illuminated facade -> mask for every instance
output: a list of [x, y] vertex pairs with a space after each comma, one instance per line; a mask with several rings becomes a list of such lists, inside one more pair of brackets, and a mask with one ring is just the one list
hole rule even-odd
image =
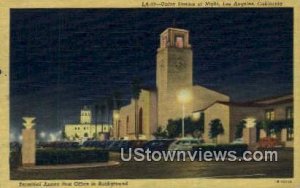
[[[157, 50], [156, 60], [156, 88], [141, 88], [141, 93], [137, 100], [132, 99], [129, 105], [121, 107], [119, 111], [114, 111], [118, 118], [113, 120], [113, 139], [144, 139], [148, 140], [154, 138], [152, 135], [158, 127], [166, 128], [169, 119], [178, 119], [184, 117], [199, 118], [201, 113], [204, 118], [204, 128], [203, 137], [206, 143], [214, 142], [209, 136], [210, 122], [215, 119], [220, 119], [225, 132], [217, 137], [217, 143], [231, 143], [235, 138], [236, 125], [242, 120], [249, 118], [253, 118], [258, 121], [265, 120], [284, 120], [285, 118], [292, 118], [293, 110], [293, 95], [288, 95], [275, 98], [245, 103], [237, 103], [231, 102], [229, 96], [206, 88], [202, 86], [193, 84], [193, 54], [192, 47], [189, 41], [189, 31], [183, 29], [173, 28], [169, 28], [160, 34], [160, 44]], [[288, 130], [284, 130], [280, 139], [288, 144], [289, 139], [292, 140], [293, 136]], [[186, 93], [182, 95], [182, 90]]]
[[66, 124], [65, 127], [65, 136], [70, 140], [77, 140], [90, 139], [95, 138], [95, 135], [97, 135], [97, 139], [102, 139], [107, 138], [111, 130], [112, 125], [108, 124], [97, 123], [97, 127], [96, 124], [92, 122], [92, 110], [85, 106], [81, 111], [80, 116], [80, 123], [76, 124]]
[[157, 50], [156, 75], [156, 88], [141, 88], [141, 92], [138, 100], [131, 100], [130, 104], [121, 108], [118, 112], [116, 111], [113, 113], [119, 113], [118, 118], [113, 120], [113, 137], [116, 139], [149, 139], [153, 138], [152, 133], [160, 126], [165, 129], [169, 119], [177, 119], [182, 117], [182, 105], [178, 99], [178, 95], [180, 91], [184, 90], [190, 93], [191, 100], [184, 105], [185, 111], [185, 117], [192, 115], [192, 112], [200, 108], [204, 108], [217, 100], [229, 101], [229, 97], [223, 94], [198, 85], [193, 85], [193, 53], [191, 44], [189, 42], [189, 31], [183, 29], [173, 28], [167, 28], [160, 36], [160, 44]]

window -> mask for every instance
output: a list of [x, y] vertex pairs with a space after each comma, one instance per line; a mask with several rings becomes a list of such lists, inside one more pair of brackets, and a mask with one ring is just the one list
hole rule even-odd
[[286, 107], [286, 119], [293, 119], [293, 108], [291, 107]]
[[274, 109], [269, 109], [265, 111], [265, 119], [268, 120], [275, 120], [275, 114]]
[[183, 37], [181, 36], [176, 36], [175, 39], [175, 43], [176, 41], [175, 46], [178, 48], [183, 48]]

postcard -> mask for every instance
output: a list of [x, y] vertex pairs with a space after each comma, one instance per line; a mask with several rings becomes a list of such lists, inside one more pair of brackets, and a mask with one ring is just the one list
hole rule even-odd
[[23, 0], [0, 2], [0, 42], [1, 132], [1, 176], [0, 187], [24, 187], [29, 188], [52, 187], [207, 187], [299, 187], [299, 136], [299, 86], [299, 2], [291, 0], [246, 1], [242, 0], [156, 1], [83, 1], [77, 0], [48, 1]]

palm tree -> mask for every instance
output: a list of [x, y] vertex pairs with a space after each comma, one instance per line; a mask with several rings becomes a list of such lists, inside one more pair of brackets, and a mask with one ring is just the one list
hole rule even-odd
[[104, 116], [106, 108], [106, 100], [105, 98], [102, 102], [100, 109], [101, 117], [101, 134], [103, 134], [104, 119]]
[[95, 108], [95, 131], [94, 138], [97, 139], [97, 134], [98, 136], [97, 131], [97, 124], [98, 120], [97, 120], [99, 108], [99, 107], [96, 103]]
[[135, 136], [137, 140], [139, 139], [137, 127], [137, 111], [138, 107], [137, 100], [139, 99], [140, 91], [140, 78], [139, 80], [136, 76], [132, 81], [131, 85], [132, 89], [132, 96], [134, 100], [135, 114]]
[[113, 109], [113, 105], [114, 101], [113, 95], [112, 98], [110, 95], [106, 100], [106, 122], [108, 125], [111, 121], [110, 118], [111, 116], [112, 118], [111, 113]]
[[121, 105], [122, 95], [122, 93], [117, 90], [118, 91], [114, 91], [113, 94], [112, 102], [111, 106], [112, 105], [111, 107], [114, 109], [119, 109]]
[[116, 91], [113, 91], [112, 96], [108, 102], [109, 102], [109, 105], [108, 106], [111, 114], [110, 117], [111, 118], [109, 122], [113, 123], [113, 115], [112, 117], [113, 112], [111, 111], [115, 110], [119, 110], [121, 106], [122, 95], [121, 92], [117, 91], [119, 90], [114, 90]]

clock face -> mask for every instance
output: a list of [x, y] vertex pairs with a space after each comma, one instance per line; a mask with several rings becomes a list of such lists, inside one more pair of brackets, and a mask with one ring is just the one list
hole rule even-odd
[[181, 59], [177, 59], [176, 64], [175, 62], [175, 66], [178, 71], [184, 69], [186, 66], [185, 62]]

